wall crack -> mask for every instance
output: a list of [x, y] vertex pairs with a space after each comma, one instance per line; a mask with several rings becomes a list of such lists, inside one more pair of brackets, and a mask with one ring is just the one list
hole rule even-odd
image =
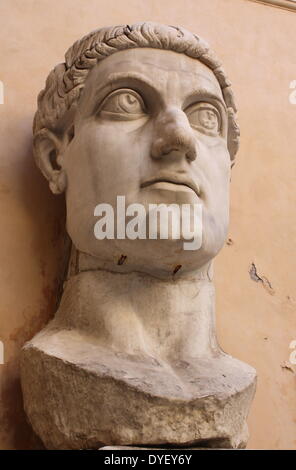
[[270, 282], [265, 276], [261, 276], [258, 274], [257, 269], [255, 263], [252, 263], [250, 268], [249, 270], [249, 274], [251, 279], [256, 282], [260, 282], [267, 291], [272, 295], [276, 294]]

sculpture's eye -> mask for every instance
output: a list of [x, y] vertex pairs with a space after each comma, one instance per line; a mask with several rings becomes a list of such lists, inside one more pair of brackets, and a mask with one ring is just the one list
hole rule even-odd
[[220, 131], [220, 120], [221, 122], [219, 111], [214, 106], [209, 103], [199, 103], [191, 106], [186, 110], [186, 113], [191, 126], [207, 134], [212, 135], [218, 135]]
[[126, 89], [120, 89], [122, 90], [117, 90], [109, 95], [104, 101], [100, 109], [100, 113], [101, 112], [107, 113], [116, 118], [116, 116], [130, 119], [137, 118], [145, 114], [145, 106], [143, 101], [139, 94], [132, 90]]

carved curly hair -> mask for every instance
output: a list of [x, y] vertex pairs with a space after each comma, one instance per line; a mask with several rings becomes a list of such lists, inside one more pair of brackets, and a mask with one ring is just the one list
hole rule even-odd
[[44, 127], [56, 132], [62, 131], [63, 125], [63, 119], [74, 103], [77, 103], [89, 72], [97, 63], [112, 54], [122, 50], [134, 48], [152, 48], [169, 50], [184, 54], [200, 61], [211, 69], [219, 82], [228, 111], [228, 148], [232, 162], [234, 163], [234, 158], [239, 146], [239, 128], [236, 118], [237, 111], [230, 82], [226, 76], [221, 64], [210, 49], [207, 43], [196, 35], [180, 27], [170, 26], [149, 22], [130, 25], [122, 25], [102, 28], [94, 31], [77, 41], [70, 47], [65, 56], [65, 62], [57, 65], [50, 73], [46, 81], [45, 89], [41, 91], [38, 97], [38, 109], [35, 115], [33, 127], [34, 136]]

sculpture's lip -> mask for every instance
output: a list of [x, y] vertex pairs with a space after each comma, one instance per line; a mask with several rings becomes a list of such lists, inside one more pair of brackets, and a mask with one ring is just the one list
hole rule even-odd
[[200, 189], [198, 185], [192, 179], [185, 176], [185, 177], [181, 175], [168, 173], [159, 173], [156, 177], [152, 177], [145, 180], [141, 182], [140, 187], [143, 188], [147, 187], [156, 183], [162, 182], [175, 184], [178, 185], [182, 185], [186, 186], [192, 190], [198, 195], [196, 196], [200, 196]]

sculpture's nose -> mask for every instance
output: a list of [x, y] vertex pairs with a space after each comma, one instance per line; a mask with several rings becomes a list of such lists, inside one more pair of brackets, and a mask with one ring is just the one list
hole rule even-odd
[[151, 149], [151, 154], [152, 158], [162, 158], [165, 156], [169, 156], [173, 152], [175, 157], [185, 158], [191, 161], [195, 160], [196, 156], [196, 143], [193, 131], [186, 115], [182, 110], [174, 107], [171, 107], [160, 114], [156, 120], [155, 127], [155, 137]]

